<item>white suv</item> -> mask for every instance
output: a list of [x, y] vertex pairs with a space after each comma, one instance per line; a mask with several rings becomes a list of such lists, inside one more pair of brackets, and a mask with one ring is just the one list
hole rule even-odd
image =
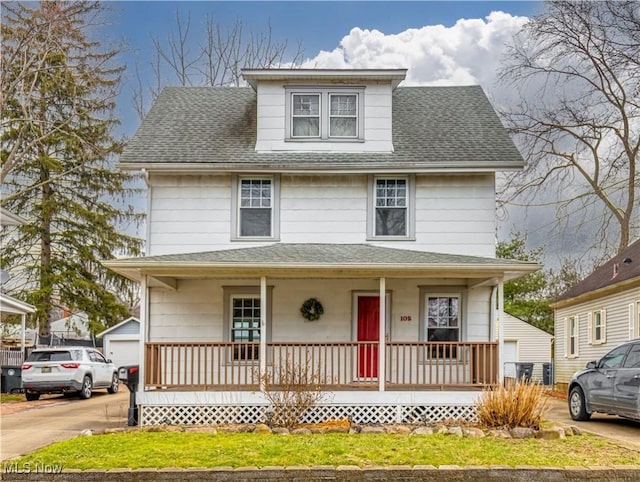
[[78, 394], [82, 399], [90, 399], [93, 388], [106, 388], [109, 393], [117, 393], [119, 386], [119, 381], [116, 366], [98, 351], [91, 347], [67, 347], [41, 348], [33, 350], [22, 366], [22, 384], [27, 400], [38, 400], [41, 394], [48, 393]]

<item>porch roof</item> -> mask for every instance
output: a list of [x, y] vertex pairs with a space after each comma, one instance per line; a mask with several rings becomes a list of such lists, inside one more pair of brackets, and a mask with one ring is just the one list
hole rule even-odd
[[263, 246], [192, 253], [184, 253], [113, 260], [104, 262], [105, 266], [133, 280], [140, 281], [144, 275], [149, 275], [169, 287], [173, 284], [172, 279], [179, 278], [208, 277], [269, 276], [283, 278], [340, 278], [363, 277], [414, 278], [465, 278], [473, 280], [472, 285], [495, 283], [501, 278], [507, 281], [538, 270], [542, 267], [536, 263], [512, 260], [381, 247], [365, 244], [296, 244], [278, 243]]

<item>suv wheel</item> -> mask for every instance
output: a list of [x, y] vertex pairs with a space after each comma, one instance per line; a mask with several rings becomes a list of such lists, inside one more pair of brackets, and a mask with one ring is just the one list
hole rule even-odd
[[107, 388], [108, 393], [113, 394], [118, 392], [119, 386], [119, 380], [118, 375], [114, 373], [112, 377], [112, 381], [111, 384], [108, 389]]
[[84, 376], [82, 387], [79, 394], [81, 399], [88, 399], [91, 397], [92, 393], [92, 382], [90, 377], [88, 376]]
[[591, 413], [587, 412], [586, 407], [584, 394], [582, 390], [579, 386], [576, 386], [571, 389], [569, 396], [569, 408], [570, 414], [572, 419], [578, 421], [586, 421], [590, 419]]
[[40, 396], [40, 393], [34, 392], [26, 392], [25, 395], [27, 401], [34, 401], [39, 400]]

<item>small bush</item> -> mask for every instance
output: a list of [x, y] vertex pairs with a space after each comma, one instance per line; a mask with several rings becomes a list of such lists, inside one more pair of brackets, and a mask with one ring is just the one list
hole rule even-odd
[[268, 420], [269, 425], [293, 428], [299, 423], [301, 418], [308, 409], [325, 399], [326, 395], [321, 388], [323, 380], [318, 370], [314, 370], [310, 358], [303, 363], [295, 363], [288, 357], [277, 366], [271, 366], [261, 379], [263, 384], [264, 394], [271, 404], [270, 420]]
[[545, 390], [543, 386], [538, 384], [509, 381], [506, 386], [500, 385], [484, 391], [476, 403], [477, 416], [480, 425], [490, 428], [505, 428], [526, 427], [539, 429], [542, 419], [548, 408], [548, 401], [545, 395]]

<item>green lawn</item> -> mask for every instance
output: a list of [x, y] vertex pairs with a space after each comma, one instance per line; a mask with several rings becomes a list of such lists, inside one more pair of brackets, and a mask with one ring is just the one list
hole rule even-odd
[[411, 436], [374, 434], [358, 435], [336, 434], [301, 436], [297, 435], [219, 434], [167, 432], [129, 432], [76, 438], [49, 446], [20, 459], [18, 463], [60, 464], [66, 469], [88, 469], [189, 467], [244, 466], [341, 465], [374, 466], [397, 465], [506, 465], [557, 466], [640, 465], [640, 453], [619, 447], [588, 435], [570, 437], [560, 440], [507, 440], [488, 438], [462, 438], [446, 435]]
[[7, 403], [25, 401], [25, 398], [23, 394], [0, 394], [0, 403]]

